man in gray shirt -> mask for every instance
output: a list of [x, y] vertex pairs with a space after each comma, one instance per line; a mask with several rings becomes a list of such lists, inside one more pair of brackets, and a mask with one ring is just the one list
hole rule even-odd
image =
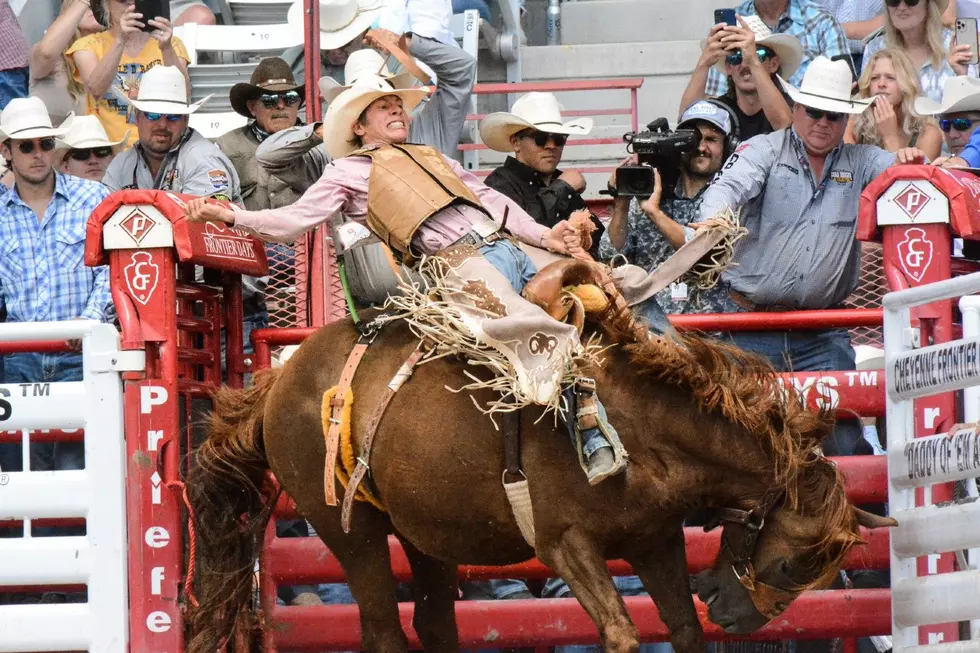
[[[851, 72], [846, 62], [817, 57], [806, 72], [800, 89], [785, 85], [793, 101], [793, 126], [742, 143], [704, 194], [699, 214], [702, 221], [730, 209], [741, 212], [741, 221], [750, 233], [735, 246], [734, 265], [724, 274], [733, 302], [746, 311], [775, 311], [838, 308], [857, 286], [860, 272], [860, 244], [855, 238], [859, 197], [864, 188], [886, 168], [896, 163], [918, 163], [926, 159], [920, 150], [908, 147], [894, 154], [873, 146], [843, 144], [847, 114], [859, 114], [872, 102], [850, 100]], [[779, 371], [813, 371], [854, 370], [854, 354], [846, 329], [798, 331], [737, 332], [731, 335], [738, 346], [768, 358]], [[833, 437], [824, 442], [827, 455], [852, 455], [862, 436], [860, 425], [851, 420], [839, 423]]]

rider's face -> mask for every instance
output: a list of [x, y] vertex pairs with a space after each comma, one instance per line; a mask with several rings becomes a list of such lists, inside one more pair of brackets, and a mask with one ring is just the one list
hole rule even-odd
[[364, 112], [361, 119], [355, 122], [353, 126], [354, 134], [361, 137], [363, 145], [380, 144], [403, 143], [407, 141], [410, 120], [403, 108], [403, 103], [401, 98], [395, 95], [387, 95], [373, 101]]

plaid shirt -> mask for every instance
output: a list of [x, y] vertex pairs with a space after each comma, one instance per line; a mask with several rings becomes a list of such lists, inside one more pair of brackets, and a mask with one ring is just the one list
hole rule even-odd
[[8, 0], [0, 0], [0, 70], [5, 70], [28, 67], [29, 63], [29, 47], [11, 7]]
[[[937, 103], [941, 103], [945, 81], [957, 75], [945, 58], [952, 44], [954, 33], [950, 28], [944, 28], [942, 35], [944, 49], [942, 63], [939, 68], [934, 67], [930, 60], [926, 60], [919, 69], [920, 83], [923, 94]], [[866, 44], [863, 56], [862, 66], [866, 67], [874, 54], [887, 46], [885, 35], [880, 34]], [[971, 77], [978, 77], [978, 66], [970, 63], [967, 67], [967, 75]]]
[[6, 304], [8, 322], [65, 321], [78, 318], [106, 321], [112, 305], [108, 267], [87, 268], [83, 262], [87, 220], [92, 212], [109, 193], [101, 183], [56, 173], [55, 190], [42, 220], [20, 199], [15, 186], [0, 202], [0, 303]]
[[[836, 19], [822, 8], [809, 0], [789, 0], [787, 11], [778, 20], [772, 31], [776, 33], [785, 33], [796, 37], [802, 42], [803, 54], [801, 64], [793, 76], [788, 80], [792, 85], [799, 87], [810, 61], [820, 55], [832, 58], [843, 55], [850, 61], [850, 48], [843, 31]], [[707, 96], [716, 97], [725, 93], [728, 87], [727, 78], [712, 67], [709, 72], [705, 90]], [[753, 0], [748, 0], [735, 9], [738, 15], [757, 15]]]

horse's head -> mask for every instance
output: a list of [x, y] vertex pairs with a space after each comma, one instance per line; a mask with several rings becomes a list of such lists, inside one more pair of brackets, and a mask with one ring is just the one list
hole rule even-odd
[[[807, 474], [817, 474], [823, 480], [801, 484], [795, 501], [789, 500], [784, 490], [772, 490], [751, 510], [722, 509], [718, 512], [712, 525], [722, 525], [722, 547], [714, 566], [697, 576], [698, 597], [709, 606], [708, 618], [731, 634], [745, 634], [755, 631], [782, 613], [795, 598], [806, 589], [827, 587], [839, 571], [845, 555], [852, 546], [862, 543], [857, 525], [873, 528], [896, 525], [895, 520], [871, 514], [849, 505], [838, 475], [829, 462], [821, 460], [820, 471], [812, 469]], [[804, 497], [804, 491], [818, 494]]]

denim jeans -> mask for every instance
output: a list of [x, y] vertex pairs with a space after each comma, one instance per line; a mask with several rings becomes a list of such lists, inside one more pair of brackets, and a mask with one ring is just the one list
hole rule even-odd
[[452, 10], [453, 14], [457, 14], [474, 9], [478, 11], [482, 20], [489, 22], [492, 20], [489, 8], [485, 0], [452, 0]]
[[11, 100], [17, 98], [23, 98], [28, 96], [29, 67], [8, 69], [0, 71], [0, 111], [2, 111]]
[[[48, 354], [34, 353], [11, 354], [4, 358], [4, 379], [7, 384], [58, 382], [75, 382], [83, 380], [82, 357], [81, 353]], [[29, 454], [30, 471], [84, 470], [84, 444], [80, 442], [31, 443]], [[7, 471], [23, 471], [23, 446], [19, 444], [0, 444], [0, 469]], [[32, 527], [32, 537], [85, 535], [85, 526], [63, 527]], [[4, 529], [0, 537], [19, 537], [22, 533], [19, 529]]]
[[[754, 332], [735, 332], [730, 335], [735, 344], [742, 349], [758, 354], [768, 359], [779, 372], [851, 371], [855, 369], [855, 357], [848, 332], [842, 329], [823, 330]], [[863, 427], [858, 419], [838, 419], [832, 433], [824, 442], [824, 453], [828, 456], [863, 455], [871, 453], [871, 446], [863, 439]]]
[[524, 287], [538, 271], [535, 265], [523, 250], [507, 240], [499, 240], [488, 245], [481, 247], [479, 251], [499, 272], [505, 276], [515, 291], [521, 293]]

